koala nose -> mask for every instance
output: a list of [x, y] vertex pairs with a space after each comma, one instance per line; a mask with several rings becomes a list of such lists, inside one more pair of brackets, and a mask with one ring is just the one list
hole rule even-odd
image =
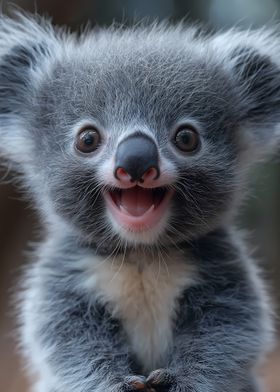
[[115, 178], [123, 183], [134, 182], [138, 182], [144, 185], [150, 183], [158, 178], [160, 174], [158, 149], [154, 141], [148, 136], [144, 134], [136, 133], [128, 137], [120, 143], [117, 149], [115, 160], [115, 167], [114, 174]]

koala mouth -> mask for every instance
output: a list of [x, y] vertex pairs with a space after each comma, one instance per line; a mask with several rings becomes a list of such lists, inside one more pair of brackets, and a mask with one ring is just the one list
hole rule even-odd
[[166, 211], [173, 192], [164, 187], [152, 188], [145, 188], [137, 185], [131, 188], [125, 189], [115, 189], [112, 191], [107, 191], [105, 195], [105, 200], [109, 211], [113, 217], [122, 227], [131, 231], [144, 231], [153, 228], [161, 219]]

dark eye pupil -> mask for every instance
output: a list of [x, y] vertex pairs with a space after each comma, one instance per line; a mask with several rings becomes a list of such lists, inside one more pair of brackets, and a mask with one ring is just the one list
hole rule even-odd
[[97, 130], [89, 128], [88, 128], [79, 133], [76, 140], [76, 149], [83, 153], [90, 153], [94, 151], [99, 147], [100, 141], [100, 135]]
[[89, 146], [93, 144], [94, 142], [94, 137], [92, 135], [88, 133], [89, 134], [86, 134], [83, 138], [84, 143]]
[[181, 131], [179, 135], [178, 136], [179, 142], [182, 144], [188, 145], [191, 141], [191, 136], [189, 131]]
[[176, 147], [182, 151], [187, 152], [191, 152], [198, 148], [199, 142], [199, 140], [198, 135], [196, 131], [190, 128], [182, 128], [184, 129], [179, 129], [176, 135], [175, 136], [175, 140], [174, 140]]

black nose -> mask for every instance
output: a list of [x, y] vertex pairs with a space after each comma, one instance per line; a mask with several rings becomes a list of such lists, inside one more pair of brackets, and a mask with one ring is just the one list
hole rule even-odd
[[148, 136], [144, 134], [136, 133], [129, 136], [120, 143], [117, 149], [115, 160], [115, 166], [114, 175], [118, 180], [118, 170], [123, 169], [131, 177], [131, 181], [140, 181], [145, 173], [149, 170], [153, 168], [156, 174], [154, 179], [158, 178], [160, 174], [159, 167], [159, 161], [158, 150], [156, 145], [154, 141]]

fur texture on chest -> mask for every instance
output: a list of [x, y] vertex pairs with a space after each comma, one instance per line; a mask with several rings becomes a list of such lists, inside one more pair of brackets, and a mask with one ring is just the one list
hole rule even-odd
[[177, 301], [182, 291], [194, 281], [194, 270], [189, 260], [181, 252], [177, 251], [169, 255], [165, 260], [157, 255], [131, 254], [124, 259], [121, 255], [114, 259], [103, 261], [99, 257], [91, 261], [86, 282], [87, 289], [92, 291], [97, 298], [110, 309], [113, 316], [120, 319], [127, 334], [131, 349], [145, 370], [150, 371], [158, 367], [164, 366], [169, 348], [172, 343], [172, 333], [173, 321], [175, 317]]

